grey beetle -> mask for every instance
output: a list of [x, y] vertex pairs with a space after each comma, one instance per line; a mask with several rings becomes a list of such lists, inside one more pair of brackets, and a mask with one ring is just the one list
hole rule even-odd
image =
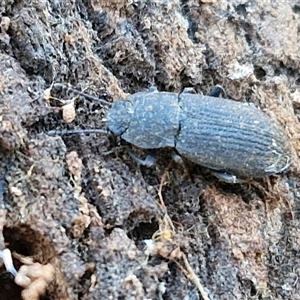
[[[107, 113], [107, 127], [109, 131], [135, 146], [146, 149], [156, 149], [164, 147], [174, 147], [180, 155], [193, 162], [211, 169], [216, 176], [226, 181], [237, 182], [236, 178], [259, 178], [279, 173], [287, 169], [291, 163], [291, 150], [289, 141], [284, 131], [272, 120], [260, 110], [246, 103], [242, 103], [227, 99], [184, 92], [180, 94], [168, 92], [160, 92], [156, 91], [141, 92], [130, 95], [125, 101], [119, 101], [112, 104]], [[87, 132], [106, 132], [99, 130], [90, 130]], [[64, 133], [73, 133], [76, 131], [67, 131]]]

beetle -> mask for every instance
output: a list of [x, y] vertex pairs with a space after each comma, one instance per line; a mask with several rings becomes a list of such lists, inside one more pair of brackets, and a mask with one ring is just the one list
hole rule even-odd
[[[195, 163], [206, 167], [212, 170], [214, 175], [226, 181], [235, 182], [248, 178], [259, 178], [283, 172], [290, 166], [292, 157], [289, 139], [282, 128], [259, 109], [248, 104], [218, 97], [223, 90], [217, 85], [208, 96], [191, 93], [191, 89], [186, 89], [180, 94], [169, 92], [160, 92], [155, 89], [130, 95], [126, 100], [116, 102], [112, 104], [107, 113], [107, 124], [108, 131], [120, 137], [131, 144], [144, 149], [156, 149], [166, 147], [172, 147], [183, 157]], [[105, 130], [89, 130], [86, 132], [105, 132]], [[59, 133], [73, 133], [86, 131], [67, 131]], [[75, 90], [78, 94], [86, 95]], [[58, 131], [51, 131], [52, 135]]]

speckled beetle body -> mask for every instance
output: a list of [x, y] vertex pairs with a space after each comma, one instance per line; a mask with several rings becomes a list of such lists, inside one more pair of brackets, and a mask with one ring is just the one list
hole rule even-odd
[[289, 140], [283, 130], [272, 120], [258, 109], [247, 104], [226, 99], [187, 93], [180, 94], [154, 91], [155, 92], [142, 92], [131, 95], [126, 100], [114, 103], [108, 111], [107, 126], [110, 131], [130, 143], [138, 147], [148, 149], [155, 149], [165, 147], [174, 147], [180, 155], [193, 162], [204, 166], [216, 171], [223, 172], [241, 178], [258, 178], [282, 172], [288, 168], [291, 162], [291, 152]]

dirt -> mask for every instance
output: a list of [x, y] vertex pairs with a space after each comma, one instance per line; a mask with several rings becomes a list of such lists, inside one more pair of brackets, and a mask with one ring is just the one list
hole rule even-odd
[[[245, 1], [241, 0], [179, 1], [121, 1], [80, 0], [76, 1], [0, 0], [0, 250], [10, 248], [18, 274], [25, 273], [26, 287], [12, 276], [0, 260], [0, 299], [165, 299], [300, 299], [300, 190], [299, 166], [300, 70], [300, 6], [298, 1]], [[108, 101], [118, 101], [133, 93], [155, 86], [160, 90], [180, 92], [186, 87], [193, 87], [200, 93], [207, 94], [214, 85], [221, 83], [230, 99], [254, 103], [284, 128], [291, 141], [294, 154], [292, 167], [285, 174], [241, 184], [221, 183], [204, 168], [187, 162], [183, 165], [173, 162], [169, 149], [158, 151], [158, 164], [149, 168], [138, 165], [129, 156], [128, 151], [144, 157], [145, 152], [105, 134], [83, 134], [68, 136], [49, 136], [46, 131], [55, 130], [105, 128], [105, 107], [100, 103], [86, 99], [71, 91], [51, 87], [55, 83], [62, 83]]]

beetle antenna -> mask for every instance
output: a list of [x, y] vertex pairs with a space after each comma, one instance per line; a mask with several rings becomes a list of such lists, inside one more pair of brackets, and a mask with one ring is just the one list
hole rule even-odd
[[63, 84], [59, 83], [55, 83], [54, 85], [53, 83], [53, 87], [60, 89], [66, 89], [67, 91], [69, 90], [73, 92], [78, 95], [85, 97], [87, 99], [94, 101], [99, 102], [103, 104], [111, 106], [113, 104], [105, 100], [91, 95], [77, 90], [73, 88]]
[[64, 135], [81, 134], [86, 134], [95, 133], [108, 134], [108, 132], [107, 130], [99, 129], [76, 129], [72, 130], [53, 130], [45, 132], [47, 134], [51, 136], [60, 135]]

